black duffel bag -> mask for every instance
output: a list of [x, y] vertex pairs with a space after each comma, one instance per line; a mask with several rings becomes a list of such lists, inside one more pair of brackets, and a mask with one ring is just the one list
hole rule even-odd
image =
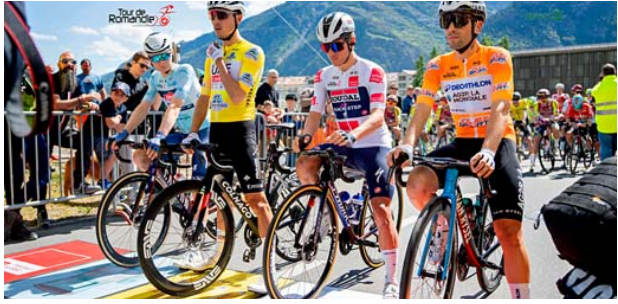
[[616, 285], [617, 253], [616, 249], [617, 235], [616, 215], [617, 185], [616, 173], [617, 169], [616, 156], [600, 164], [546, 205], [541, 210], [544, 221], [551, 235], [560, 257], [574, 266], [589, 272], [605, 282]]

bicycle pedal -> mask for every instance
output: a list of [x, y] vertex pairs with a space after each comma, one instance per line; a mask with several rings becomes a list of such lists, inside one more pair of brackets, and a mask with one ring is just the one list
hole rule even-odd
[[246, 249], [243, 254], [243, 262], [248, 263], [249, 263], [254, 260], [255, 260], [256, 256], [256, 250], [253, 248], [249, 248], [251, 249]]

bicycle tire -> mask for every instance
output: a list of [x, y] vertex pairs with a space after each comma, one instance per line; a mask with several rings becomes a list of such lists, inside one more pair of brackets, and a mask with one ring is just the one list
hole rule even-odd
[[[481, 257], [487, 260], [486, 254], [490, 253], [492, 255], [496, 253], [491, 250], [498, 250], [502, 251], [502, 249], [496, 235], [493, 224], [493, 220], [486, 204], [483, 208], [484, 219], [482, 219], [485, 224], [481, 236], [482, 244], [477, 240], [475, 240], [477, 244], [477, 249], [479, 250]], [[489, 270], [487, 267], [477, 268], [477, 280], [481, 288], [487, 293], [492, 293], [499, 287], [504, 271], [504, 262], [503, 253], [501, 253], [499, 257], [500, 261], [498, 262], [502, 269], [497, 271], [493, 277], [488, 274]], [[492, 220], [487, 221], [488, 217]]]
[[[96, 232], [97, 242], [104, 255], [109, 261], [118, 266], [125, 268], [130, 268], [139, 266], [139, 259], [137, 255], [137, 230], [134, 228], [139, 227], [135, 223], [124, 232], [120, 232], [120, 240], [127, 240], [126, 243], [115, 245], [116, 242], [111, 240], [110, 229], [108, 229], [112, 219], [109, 208], [111, 207], [118, 208], [112, 205], [116, 196], [132, 183], [147, 183], [150, 177], [148, 173], [134, 172], [125, 175], [116, 180], [104, 195], [97, 212], [96, 225]], [[131, 206], [121, 206], [123, 210], [117, 212], [114, 210], [113, 214], [119, 216], [118, 220], [123, 219], [125, 223], [130, 224], [127, 222], [129, 215], [125, 212], [131, 210], [136, 206], [134, 201]], [[155, 178], [155, 194], [165, 188], [164, 183]], [[172, 211], [168, 207], [165, 211], [168, 216]], [[155, 248], [160, 245], [160, 242], [156, 242]], [[143, 194], [145, 199], [148, 194]], [[122, 228], [120, 225], [116, 227]], [[163, 233], [162, 237], [166, 236]]]
[[[414, 226], [406, 251], [401, 278], [400, 299], [410, 299], [413, 289], [413, 276], [416, 276], [417, 270], [415, 266], [417, 256], [420, 250], [426, 250], [422, 247], [422, 243], [429, 245], [428, 240], [422, 241], [427, 234], [426, 229], [431, 229], [431, 225], [434, 217], [442, 212], [446, 218], [450, 219], [451, 205], [448, 199], [441, 197], [436, 197], [424, 208]], [[451, 252], [448, 272], [447, 277], [442, 289], [443, 294], [440, 298], [448, 299], [452, 297], [456, 276], [455, 271], [457, 267], [457, 231], [453, 231], [451, 243]], [[420, 295], [418, 298], [428, 299], [429, 297], [425, 295]], [[458, 225], [453, 225], [454, 229], [457, 230]]]
[[582, 153], [581, 148], [582, 150], [581, 143], [581, 138], [578, 136], [574, 136], [573, 139], [570, 150], [567, 157], [569, 170], [572, 174], [576, 174], [577, 172], [577, 167], [580, 160], [581, 154]]
[[[282, 204], [289, 195], [291, 195], [296, 188], [290, 188], [296, 185], [300, 185], [297, 175], [293, 173], [285, 176], [274, 185], [272, 193], [271, 192], [269, 196], [268, 201], [271, 206], [272, 211], [274, 216], [278, 211]], [[278, 256], [290, 262], [298, 262], [298, 256], [292, 256], [285, 252], [277, 245], [276, 250]], [[301, 207], [297, 212], [305, 212]], [[282, 196], [284, 198], [280, 203], [279, 200]]]
[[[277, 265], [276, 258], [277, 254], [272, 254], [273, 245], [278, 244], [279, 240], [283, 240], [282, 236], [276, 235], [278, 231], [283, 233], [290, 227], [302, 226], [301, 222], [306, 221], [303, 231], [296, 231], [294, 236], [299, 233], [306, 237], [314, 237], [315, 220], [307, 219], [312, 215], [317, 215], [319, 204], [312, 200], [321, 197], [323, 189], [314, 185], [309, 185], [298, 188], [287, 198], [273, 219], [266, 236], [263, 258], [264, 276], [266, 288], [271, 298], [276, 299], [296, 297], [301, 298], [316, 298], [325, 286], [334, 265], [338, 246], [338, 224], [331, 197], [327, 194], [326, 213], [331, 222], [324, 227], [324, 236], [320, 236], [320, 244], [311, 244], [311, 240], [303, 239], [302, 248], [294, 248], [302, 258], [295, 263], [301, 263], [300, 267], [304, 267], [316, 258], [319, 253], [319, 248], [326, 237], [330, 237], [330, 248], [322, 252], [327, 254], [316, 267], [310, 266], [303, 271], [297, 272], [295, 268], [291, 268], [290, 278], [282, 279], [276, 276], [286, 269], [276, 270]], [[301, 216], [293, 216], [292, 208], [296, 203], [304, 204], [298, 200], [303, 196], [308, 196], [309, 198], [305, 205], [316, 204]], [[286, 290], [297, 287], [301, 288], [310, 283], [299, 279], [306, 279], [310, 277], [318, 277], [318, 281], [306, 292], [297, 291], [289, 295]], [[307, 273], [323, 266], [322, 272], [315, 276], [311, 276]], [[295, 264], [285, 260], [283, 265], [288, 267]], [[271, 268], [271, 262], [275, 265], [275, 274]], [[308, 233], [303, 233], [308, 230]]]
[[[145, 275], [151, 284], [164, 293], [176, 296], [189, 296], [196, 295], [216, 281], [226, 268], [230, 260], [235, 240], [235, 235], [233, 231], [234, 223], [230, 208], [227, 204], [221, 205], [215, 203], [218, 209], [215, 214], [222, 216], [222, 222], [225, 226], [223, 231], [225, 235], [222, 244], [215, 240], [218, 258], [216, 262], [205, 270], [195, 271], [190, 270], [183, 272], [173, 263], [173, 259], [169, 259], [163, 253], [177, 252], [177, 248], [181, 250], [180, 246], [188, 247], [185, 236], [189, 228], [193, 230], [193, 225], [186, 227], [176, 216], [176, 211], [172, 215], [172, 220], [177, 219], [177, 223], [172, 221], [170, 228], [170, 233], [167, 238], [175, 242], [179, 231], [181, 243], [164, 244], [155, 252], [150, 250], [150, 235], [155, 226], [155, 222], [159, 209], [169, 205], [173, 205], [172, 201], [177, 197], [183, 195], [187, 192], [198, 193], [202, 192], [203, 181], [191, 180], [186, 180], [177, 183], [163, 190], [153, 201], [148, 208], [139, 231], [138, 240], [138, 252], [140, 263]], [[191, 243], [190, 246], [198, 247], [200, 253], [204, 244]], [[178, 244], [174, 250], [164, 251], [167, 247]], [[172, 281], [177, 278], [187, 280], [178, 282]], [[159, 271], [158, 265], [162, 266], [163, 271]], [[164, 266], [166, 262], [170, 262], [169, 266]], [[202, 277], [194, 279], [197, 275]], [[186, 220], [191, 221], [191, 216]], [[205, 231], [203, 235], [208, 235]]]
[[[554, 146], [553, 141], [547, 138], [548, 137], [543, 137], [539, 143], [539, 147], [538, 152], [539, 156], [538, 158], [542, 169], [545, 174], [549, 174], [554, 169], [555, 163]], [[546, 150], [544, 146], [549, 145], [549, 149]], [[549, 140], [549, 144], [545, 143]]]
[[[397, 234], [400, 232], [403, 219], [404, 203], [403, 192], [400, 186], [395, 185], [395, 194], [398, 196], [391, 201], [391, 214], [392, 214]], [[363, 209], [361, 215], [361, 220], [359, 224], [359, 235], [361, 236], [366, 234], [366, 228], [374, 228], [372, 227], [368, 227], [367, 222], [369, 221], [374, 222], [372, 209], [369, 197], [367, 195], [363, 205]], [[373, 249], [371, 247], [363, 245], [359, 245], [359, 250], [362, 258], [366, 265], [371, 268], [376, 269], [384, 265], [385, 261], [379, 256], [375, 259], [369, 251]], [[378, 240], [376, 234], [376, 244]], [[378, 253], [381, 251], [377, 247]], [[393, 208], [394, 203], [396, 206]]]

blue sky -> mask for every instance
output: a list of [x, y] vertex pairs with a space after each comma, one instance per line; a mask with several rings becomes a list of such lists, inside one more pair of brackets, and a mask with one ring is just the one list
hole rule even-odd
[[[26, 8], [32, 35], [46, 63], [55, 67], [59, 54], [66, 50], [72, 51], [78, 60], [85, 58], [91, 59], [95, 74], [102, 74], [113, 71], [136, 51], [141, 50], [144, 38], [153, 31], [161, 31], [171, 34], [175, 41], [191, 40], [201, 35], [213, 31], [206, 14], [206, 1], [125, 1], [121, 2], [111, 1], [26, 1]], [[162, 7], [173, 5], [173, 13], [168, 15], [170, 21], [167, 26], [137, 26], [129, 24], [109, 24], [109, 14], [119, 15], [119, 9], [132, 10], [134, 15], [140, 10], [144, 10], [148, 15], [159, 16]], [[285, 1], [248, 1], [249, 16], [260, 13]]]

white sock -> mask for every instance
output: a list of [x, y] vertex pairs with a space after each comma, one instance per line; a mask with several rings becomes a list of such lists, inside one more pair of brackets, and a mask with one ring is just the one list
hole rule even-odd
[[512, 299], [530, 299], [530, 291], [529, 284], [525, 283], [523, 284], [509, 284], [510, 294], [511, 292]]
[[392, 284], [399, 285], [398, 283], [396, 269], [398, 258], [398, 249], [393, 249], [391, 250], [383, 250], [382, 255], [385, 261], [386, 271], [386, 278], [385, 276], [386, 283], [390, 283]]
[[536, 158], [536, 154], [530, 154], [530, 167], [533, 168], [534, 168]]

